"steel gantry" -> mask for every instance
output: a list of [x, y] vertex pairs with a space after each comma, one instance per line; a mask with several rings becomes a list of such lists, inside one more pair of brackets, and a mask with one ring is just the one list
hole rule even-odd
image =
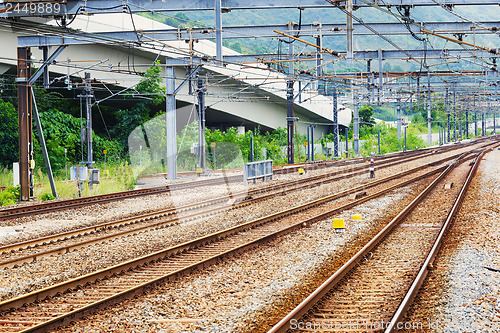
[[[126, 10], [134, 13], [139, 12], [186, 11], [213, 10], [218, 6], [214, 0], [200, 0], [190, 1], [184, 0], [174, 1], [155, 1], [129, 0], [125, 2], [116, 0], [88, 0], [82, 1], [76, 0], [56, 1], [40, 1], [48, 3], [59, 4], [57, 15], [64, 13], [71, 15], [76, 14], [83, 9], [86, 13], [91, 14], [101, 13], [104, 11], [107, 13], [120, 13]], [[305, 8], [331, 8], [332, 4], [323, 0], [302, 0], [298, 1], [280, 0], [269, 1], [267, 0], [252, 0], [251, 2], [240, 0], [224, 0], [222, 9], [225, 11], [251, 9], [296, 8], [300, 7]], [[386, 0], [382, 3], [375, 0], [352, 0], [352, 5], [357, 8], [378, 6], [383, 7], [406, 6], [439, 6], [439, 2], [431, 0]], [[0, 12], [4, 16], [27, 16], [48, 14], [45, 8], [34, 8], [33, 11], [16, 11], [9, 7], [7, 2], [0, 5]], [[446, 6], [480, 5], [498, 5], [498, 0], [446, 0]], [[343, 1], [338, 1], [338, 5], [343, 5]]]
[[[366, 61], [369, 69], [371, 60], [379, 60], [378, 82], [375, 86], [375, 73], [369, 70], [362, 85], [368, 87], [374, 100], [374, 88], [378, 88], [378, 102], [384, 102], [385, 92], [401, 83], [392, 83], [388, 78], [384, 80], [382, 65], [384, 59], [398, 59], [418, 61], [436, 59], [499, 58], [498, 48], [487, 48], [465, 43], [473, 48], [439, 49], [420, 50], [399, 48], [395, 50], [365, 50], [353, 52], [353, 35], [374, 35], [378, 36], [428, 34], [454, 42], [458, 41], [444, 35], [465, 33], [471, 31], [475, 34], [489, 34], [498, 32], [498, 22], [427, 22], [423, 23], [408, 21], [406, 27], [398, 23], [353, 23], [353, 8], [400, 6], [404, 7], [427, 6], [445, 6], [434, 0], [385, 0], [382, 4], [375, 0], [349, 0], [345, 3], [318, 0], [284, 1], [203, 0], [174, 2], [131, 0], [124, 2], [115, 0], [57, 1], [40, 1], [42, 5], [27, 13], [15, 12], [7, 1], [0, 3], [0, 17], [17, 17], [17, 21], [0, 23], [4, 25], [29, 27], [40, 33], [35, 36], [23, 36], [18, 38], [19, 53], [18, 59], [19, 109], [21, 184], [23, 201], [32, 196], [33, 177], [32, 170], [33, 153], [31, 127], [31, 102], [30, 86], [40, 75], [44, 74], [44, 86], [48, 87], [48, 66], [66, 46], [87, 44], [126, 45], [133, 43], [139, 47], [153, 47], [159, 42], [185, 40], [215, 39], [216, 53], [214, 58], [197, 54], [174, 60], [176, 64], [191, 64], [195, 63], [222, 66], [229, 64], [278, 63], [288, 60], [288, 71], [286, 75], [287, 122], [288, 134], [288, 163], [294, 163], [294, 150], [293, 141], [296, 119], [293, 108], [295, 97], [301, 98], [300, 74], [294, 70], [296, 61], [316, 61], [316, 80], [339, 81], [340, 79], [324, 74], [323, 65], [341, 58], [351, 61]], [[63, 28], [50, 27], [18, 18], [32, 16], [72, 16], [81, 14], [158, 12], [167, 11], [186, 11], [209, 10], [214, 11], [215, 26], [211, 28], [172, 29], [90, 33]], [[343, 24], [317, 22], [299, 25], [295, 23], [254, 26], [223, 26], [222, 14], [232, 10], [286, 8], [324, 8], [343, 7], [347, 5], [347, 23]], [[280, 54], [240, 55], [223, 55], [222, 39], [254, 37], [276, 37], [277, 32], [288, 39], [289, 46], [287, 58]], [[167, 83], [167, 162], [169, 179], [176, 179], [175, 130], [175, 95], [179, 88], [175, 90], [175, 64], [170, 62], [166, 67]], [[455, 96], [457, 88], [474, 84], [457, 79], [453, 85], [448, 82], [431, 80], [434, 74], [427, 70], [427, 105], [428, 143], [431, 143], [431, 117], [432, 105], [431, 88], [441, 85], [447, 88], [453, 86], [453, 97], [454, 138], [456, 141], [456, 105]], [[45, 62], [29, 81], [29, 47], [43, 47]], [[324, 48], [323, 37], [347, 36], [346, 51], [334, 51]], [[335, 87], [333, 97], [334, 155], [338, 157], [338, 121], [337, 98], [338, 91]], [[358, 112], [359, 95], [353, 91], [354, 115], [354, 153], [358, 154], [359, 117]], [[446, 0], [446, 6], [477, 5], [498, 5], [498, 0]], [[292, 44], [296, 41], [315, 47], [315, 52], [295, 54]], [[450, 115], [448, 107], [448, 92], [446, 92], [448, 142], [450, 138]], [[293, 36], [299, 32], [302, 37], [316, 37], [316, 45]], [[203, 86], [198, 86], [199, 107], [203, 108]], [[401, 113], [398, 105], [398, 139], [401, 138]], [[346, 75], [342, 80], [353, 83], [360, 77]], [[58, 50], [49, 58], [47, 49], [51, 46], [58, 46]], [[294, 81], [299, 81], [299, 94], [294, 94]], [[92, 166], [91, 141], [87, 161]], [[52, 9], [58, 8], [58, 13], [45, 11], [51, 3]], [[417, 99], [419, 87], [420, 72], [417, 81]], [[91, 128], [87, 128], [87, 137], [91, 137]], [[200, 108], [200, 120], [204, 112]], [[193, 75], [188, 72], [189, 81]], [[200, 159], [200, 166], [205, 162]]]

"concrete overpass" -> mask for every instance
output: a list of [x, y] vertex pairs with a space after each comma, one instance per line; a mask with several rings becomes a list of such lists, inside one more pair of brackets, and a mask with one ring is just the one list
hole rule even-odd
[[[283, 74], [269, 71], [263, 65], [244, 67], [237, 64], [224, 66], [204, 65], [202, 72], [208, 80], [208, 88], [206, 100], [207, 109], [207, 127], [224, 129], [231, 126], [243, 126], [247, 129], [252, 129], [258, 126], [263, 130], [270, 130], [280, 127], [286, 127], [286, 78]], [[140, 47], [131, 43], [128, 47], [102, 44], [68, 46], [57, 58], [57, 62], [49, 67], [51, 77], [62, 77], [69, 74], [72, 82], [81, 81], [85, 72], [90, 72], [92, 77], [113, 87], [130, 87], [138, 83], [142, 77], [135, 74], [136, 71], [145, 71], [158, 58], [163, 66], [170, 59], [184, 57], [190, 52], [189, 44], [182, 41], [170, 41], [166, 43], [156, 43], [155, 49]], [[305, 89], [295, 101], [294, 108], [295, 116], [299, 118], [297, 128], [299, 133], [305, 133], [308, 123], [318, 123], [315, 138], [329, 132], [333, 116], [333, 105], [330, 98], [319, 94], [314, 89]], [[118, 13], [88, 16], [78, 15], [70, 27], [87, 32], [129, 31], [134, 29], [141, 30], [167, 29], [171, 27], [141, 16]], [[36, 31], [30, 28], [20, 29], [1, 18], [0, 23], [3, 27], [10, 27], [10, 31], [4, 29], [0, 30], [0, 36], [3, 47], [0, 51], [0, 73], [14, 69], [17, 63], [16, 58], [17, 36], [36, 35]], [[205, 40], [201, 40], [193, 44], [192, 52], [214, 56], [216, 52], [215, 43]], [[194, 96], [189, 94], [187, 84], [179, 92], [176, 97], [178, 106], [192, 105], [196, 103]], [[346, 127], [351, 121], [351, 109], [344, 109], [339, 112], [339, 124]], [[186, 77], [186, 70], [184, 66], [176, 66], [175, 73], [177, 85]], [[42, 51], [32, 47], [33, 58], [35, 67], [43, 61]], [[189, 114], [178, 114], [177, 127], [179, 131], [186, 125]], [[41, 18], [30, 18], [31, 21], [41, 24], [56, 25], [54, 21]], [[230, 56], [239, 54], [224, 47], [224, 54]], [[295, 83], [295, 91], [298, 92], [298, 83]]]

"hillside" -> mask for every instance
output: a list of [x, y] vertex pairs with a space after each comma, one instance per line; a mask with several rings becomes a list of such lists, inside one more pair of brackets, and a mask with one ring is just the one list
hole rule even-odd
[[[290, 21], [298, 23], [300, 19], [300, 9], [282, 9], [278, 10], [245, 10], [233, 11], [223, 14], [223, 26], [251, 26], [280, 23], [285, 24]], [[214, 14], [210, 11], [197, 11], [168, 14], [163, 13], [154, 15], [144, 14], [146, 16], [176, 27], [201, 26], [214, 27]], [[245, 54], [274, 53], [278, 52], [280, 47], [285, 48], [286, 44], [280, 43], [278, 38], [257, 38], [252, 36], [247, 38], [224, 40], [224, 45], [238, 52]], [[313, 22], [334, 23], [345, 23], [345, 14], [337, 8], [329, 9], [303, 9], [301, 19], [304, 24]], [[496, 21], [500, 16], [500, 6], [471, 6], [459, 7], [454, 9], [459, 15], [479, 21]], [[419, 22], [446, 21], [462, 21], [456, 16], [451, 14], [440, 8], [434, 7], [418, 7], [411, 10], [411, 18]], [[354, 50], [395, 49], [392, 45], [378, 37], [359, 36], [354, 39]], [[364, 8], [355, 11], [355, 16], [368, 23], [379, 22], [398, 22], [394, 17], [372, 8]], [[409, 36], [389, 36], [390, 40], [402, 48], [413, 49], [422, 49], [422, 43]], [[325, 38], [324, 43], [325, 47], [339, 51], [345, 51], [345, 36]], [[490, 47], [498, 47], [498, 35], [475, 36], [476, 44]], [[458, 48], [458, 46], [435, 37], [430, 36], [429, 40], [434, 48]], [[416, 62], [392, 61], [392, 65], [400, 65], [405, 70], [415, 70], [419, 67]], [[474, 37], [471, 34], [464, 36], [464, 41], [472, 42]], [[365, 63], [360, 63], [354, 66], [360, 69], [364, 69]], [[312, 48], [304, 48], [303, 52], [312, 51]], [[339, 70], [331, 66], [327, 70]], [[314, 42], [311, 38], [304, 37], [304, 39]], [[396, 9], [392, 8], [393, 13], [398, 13]], [[374, 63], [373, 68], [378, 66]], [[454, 69], [458, 67], [450, 66]]]

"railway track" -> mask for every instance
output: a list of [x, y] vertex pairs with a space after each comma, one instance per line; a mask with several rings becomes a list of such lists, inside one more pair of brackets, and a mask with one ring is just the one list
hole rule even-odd
[[348, 200], [339, 203], [334, 201], [340, 194], [333, 195], [323, 198], [257, 219], [238, 226], [215, 233], [110, 267], [5, 301], [0, 303], [0, 331], [5, 332], [25, 332], [46, 331], [68, 323], [88, 313], [116, 302], [143, 292], [168, 279], [249, 249], [274, 238], [314, 222], [324, 220], [341, 211], [385, 194], [390, 190], [407, 185], [443, 170], [447, 166], [442, 166], [413, 177], [409, 175], [403, 177], [404, 180], [381, 189], [356, 200]]
[[[132, 198], [151, 195], [168, 193], [183, 190], [236, 182], [242, 182], [242, 175], [236, 175], [234, 176], [226, 176], [206, 179], [152, 188], [127, 191], [108, 194], [61, 200], [52, 201], [30, 205], [14, 207], [0, 210], [0, 219], [11, 219], [58, 211], [78, 208], [95, 204], [102, 204]], [[331, 161], [321, 162], [306, 164], [299, 164], [291, 166], [284, 166], [274, 170], [274, 174], [284, 174], [297, 172], [298, 168], [303, 168], [307, 170], [314, 170], [332, 167], [353, 167], [357, 164], [362, 164], [356, 168], [364, 168], [363, 164], [370, 158], [364, 157], [349, 160]], [[396, 153], [378, 156], [373, 157], [378, 162], [391, 161], [400, 161], [420, 155], [432, 154], [451, 150], [463, 147], [463, 145], [451, 145], [444, 147], [414, 151]], [[474, 140], [475, 144], [485, 141], [487, 139]]]
[[[286, 183], [253, 190], [249, 192], [234, 193], [230, 198], [235, 202], [231, 205], [227, 205], [228, 197], [217, 198], [203, 202], [133, 217], [68, 231], [56, 234], [7, 245], [0, 247], [0, 268], [15, 267], [25, 263], [33, 262], [42, 257], [57, 254], [64, 254], [89, 245], [106, 241], [118, 237], [122, 237], [167, 227], [181, 223], [195, 220], [203, 217], [220, 213], [229, 209], [244, 207], [270, 198], [276, 195], [283, 195], [289, 192], [309, 188], [366, 173], [366, 171], [355, 171], [345, 174], [344, 171], [302, 179]], [[410, 175], [458, 157], [458, 155], [453, 155], [440, 160], [383, 178], [342, 192], [339, 196], [346, 195], [357, 192], [361, 188], [366, 189], [404, 176]], [[379, 167], [388, 167], [400, 162], [389, 161]]]
[[[415, 296], [433, 262], [445, 233], [459, 208], [485, 150], [477, 155], [473, 163], [468, 164], [457, 161], [445, 169], [432, 183], [365, 246], [309, 296], [271, 329], [267, 333], [288, 332], [391, 332], [403, 329], [426, 331], [425, 323], [405, 323], [401, 321], [412, 300]], [[452, 187], [444, 185], [453, 183]]]

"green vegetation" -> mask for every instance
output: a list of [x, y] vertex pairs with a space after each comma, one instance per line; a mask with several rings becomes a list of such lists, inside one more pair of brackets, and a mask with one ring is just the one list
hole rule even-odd
[[[206, 138], [207, 144], [210, 148], [211, 163], [213, 163], [213, 151], [216, 150], [216, 160], [217, 168], [225, 168], [230, 165], [230, 161], [235, 160], [231, 157], [234, 156], [234, 150], [237, 149], [241, 152], [243, 158], [242, 162], [246, 162], [251, 161], [251, 138], [253, 135], [254, 145], [254, 159], [258, 160], [273, 159], [275, 164], [286, 164], [286, 158], [283, 147], [287, 145], [287, 137], [286, 130], [282, 128], [278, 128], [272, 132], [268, 132], [261, 134], [259, 128], [254, 132], [248, 131], [244, 134], [237, 134], [235, 128], [231, 128], [224, 132], [219, 130], [212, 131], [208, 130], [206, 134]], [[235, 145], [231, 149], [233, 152], [225, 156], [217, 152], [221, 151], [224, 152], [230, 146], [226, 145], [221, 145], [221, 143], [232, 143]], [[210, 146], [212, 142], [216, 142], [216, 148]], [[242, 167], [242, 164], [231, 166], [238, 168]]]
[[[136, 184], [136, 178], [130, 164], [126, 162], [115, 162], [107, 164], [108, 175], [105, 174], [104, 163], [98, 163], [97, 167], [101, 169], [101, 183], [94, 185], [91, 191], [86, 183], [83, 185], [80, 192], [76, 181], [70, 181], [65, 178], [64, 171], [56, 174], [55, 179], [57, 191], [60, 198], [74, 198], [80, 196], [96, 195], [119, 192], [129, 190], [134, 188]], [[19, 196], [19, 187], [8, 186], [12, 184], [12, 171], [5, 168], [0, 179], [0, 186], [6, 186], [7, 190], [0, 192], [0, 206], [5, 205], [15, 204]], [[42, 201], [52, 200], [55, 199], [52, 194], [47, 175], [43, 172], [41, 168], [37, 168], [34, 174], [34, 183], [35, 181], [34, 195]]]
[[56, 198], [50, 193], [45, 193], [41, 196], [41, 200], [44, 201], [54, 200]]
[[1, 164], [10, 165], [14, 162], [18, 160], [18, 122], [17, 111], [13, 105], [0, 99], [0, 158]]
[[394, 121], [395, 119], [395, 108], [391, 106], [376, 105], [372, 105], [374, 112], [373, 117], [384, 121]]
[[8, 186], [13, 184], [13, 172], [7, 167], [5, 167], [0, 173], [0, 186]]
[[16, 203], [18, 198], [19, 198], [20, 192], [20, 187], [16, 187], [10, 186], [4, 191], [0, 192], [0, 206], [11, 205]]
[[[161, 69], [159, 61], [147, 70], [142, 79], [135, 89], [139, 94], [147, 96], [149, 99], [140, 101], [135, 103], [128, 109], [121, 109], [116, 111], [117, 124], [111, 129], [111, 135], [114, 137], [121, 147], [128, 147], [128, 137], [132, 131], [154, 117], [156, 107], [160, 105], [165, 99], [165, 88], [162, 84]], [[156, 113], [156, 115], [163, 113], [163, 112]], [[129, 97], [132, 97], [130, 93]]]
[[[157, 63], [146, 71], [141, 82], [136, 86], [135, 92], [149, 97], [136, 102], [131, 94], [127, 98], [131, 99], [130, 108], [115, 111], [115, 121], [108, 137], [100, 133], [93, 132], [93, 140], [94, 160], [99, 162], [97, 166], [103, 168], [100, 164], [104, 159], [103, 150], [107, 150], [107, 164], [111, 177], [103, 178], [102, 185], [94, 186], [93, 194], [107, 193], [127, 190], [134, 187], [136, 180], [131, 166], [128, 161], [129, 157], [124, 147], [128, 146], [128, 136], [133, 129], [147, 121], [157, 112], [156, 108], [164, 101], [165, 89], [162, 85], [161, 70]], [[81, 129], [85, 124], [85, 119], [76, 117], [80, 109], [78, 101], [64, 98], [61, 94], [53, 92], [48, 93], [43, 89], [34, 86], [35, 95], [50, 161], [57, 182], [56, 186], [60, 197], [68, 198], [78, 196], [78, 189], [74, 183], [65, 181], [65, 167], [77, 164], [81, 161], [86, 150], [85, 144], [81, 144]], [[12, 171], [8, 171], [14, 161], [18, 161], [18, 131], [17, 108], [15, 96], [6, 95], [4, 99], [0, 99], [0, 166], [3, 170], [0, 174], [0, 186], [7, 186], [13, 183]], [[36, 127], [34, 126], [33, 138], [34, 142], [35, 168], [34, 177], [35, 185], [35, 196], [43, 200], [49, 200], [53, 199], [45, 170]], [[14, 199], [4, 191], [6, 198], [3, 204], [11, 204]], [[85, 186], [79, 195], [87, 195], [91, 192]], [[97, 107], [102, 116], [101, 108], [105, 113], [109, 111], [106, 107]]]
[[198, 21], [191, 21], [186, 14], [182, 12], [177, 12], [173, 16], [168, 14], [162, 13], [158, 14], [150, 13], [141, 13], [142, 16], [149, 18], [173, 27], [180, 28], [188, 28], [197, 26], [202, 27], [206, 26], [206, 24], [202, 22]]
[[[367, 156], [373, 152], [378, 154], [378, 140], [377, 136], [379, 129], [381, 134], [381, 154], [384, 154], [392, 152], [400, 151], [404, 149], [404, 134], [402, 134], [401, 140], [397, 141], [397, 130], [395, 127], [391, 127], [381, 124], [373, 126], [372, 134], [365, 135], [362, 139], [366, 142], [360, 147], [360, 155]], [[415, 127], [409, 126], [407, 129], [407, 150], [414, 150], [428, 146], [423, 139], [418, 136], [419, 133]]]
[[372, 106], [366, 105], [364, 106], [363, 106], [358, 110], [360, 121], [361, 126], [370, 128], [374, 126], [375, 125], [375, 121], [373, 118], [374, 110]]

